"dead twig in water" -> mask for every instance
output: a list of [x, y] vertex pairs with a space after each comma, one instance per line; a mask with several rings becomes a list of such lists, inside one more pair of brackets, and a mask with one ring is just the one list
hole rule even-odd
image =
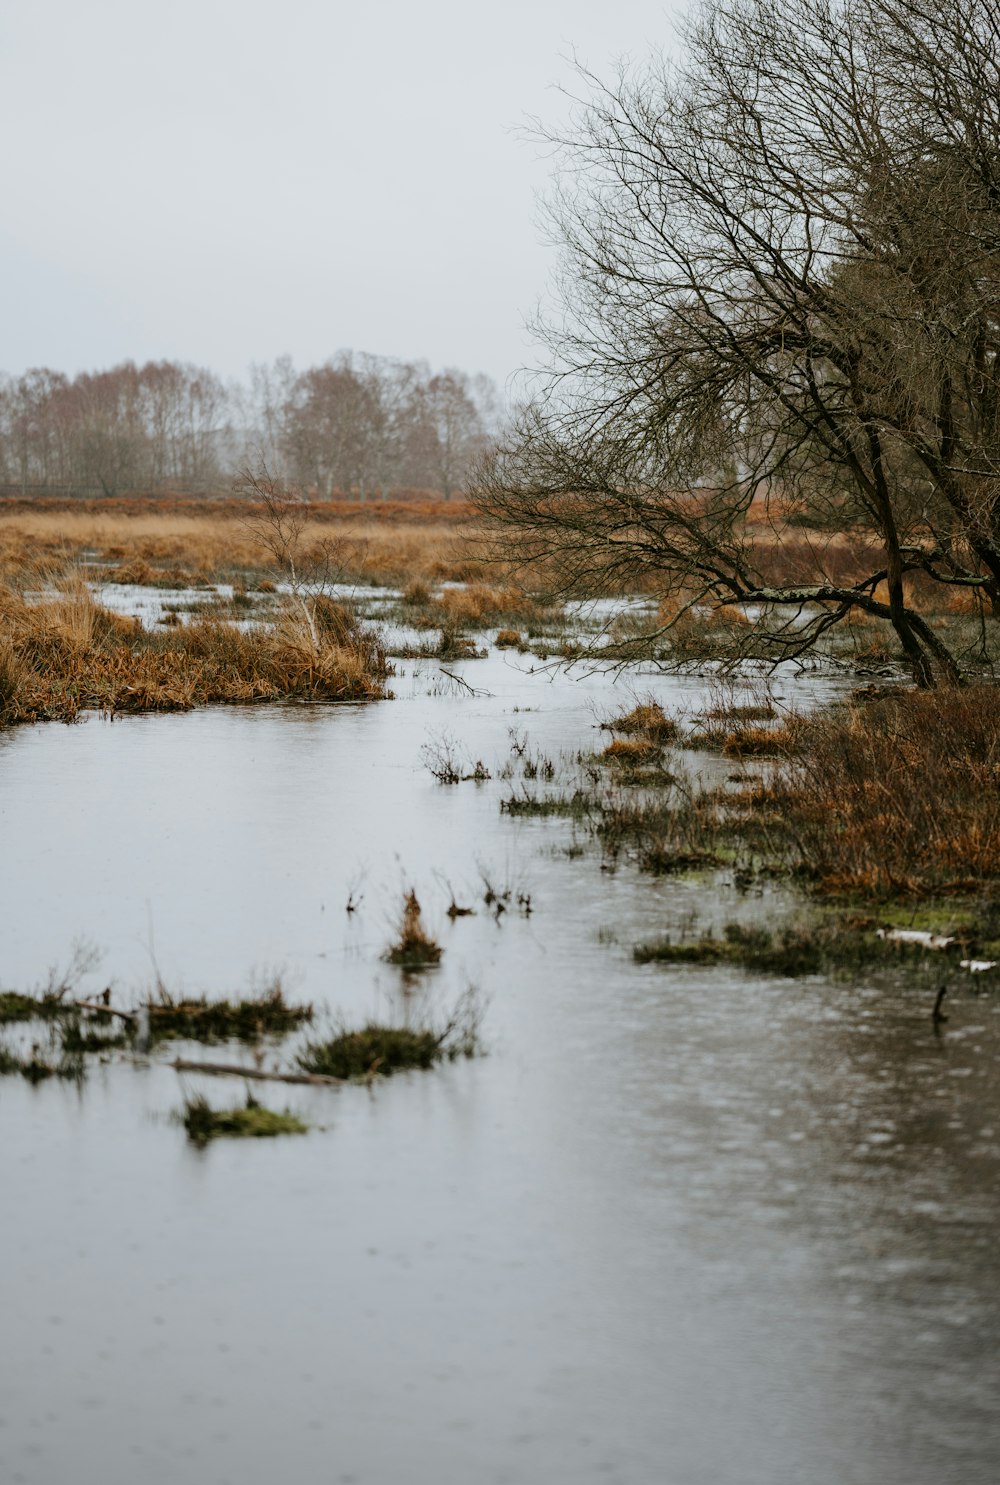
[[486, 697], [492, 694], [485, 690], [474, 688], [470, 683], [460, 676], [442, 666], [439, 667], [440, 672], [451, 680], [458, 686], [462, 688], [472, 697]]

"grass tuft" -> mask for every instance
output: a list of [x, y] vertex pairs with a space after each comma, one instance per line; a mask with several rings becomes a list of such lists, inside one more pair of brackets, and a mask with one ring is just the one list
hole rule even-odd
[[625, 769], [633, 769], [647, 764], [658, 758], [661, 750], [658, 744], [645, 738], [634, 737], [613, 740], [601, 753], [603, 761], [614, 764]]
[[422, 911], [414, 890], [405, 896], [398, 940], [387, 951], [385, 956], [388, 962], [409, 971], [415, 971], [431, 967], [439, 963], [443, 951], [426, 930], [422, 918]]
[[429, 1069], [441, 1061], [476, 1056], [480, 1049], [479, 1029], [481, 1017], [481, 1006], [475, 990], [471, 987], [459, 1001], [449, 1021], [441, 1028], [426, 1025], [417, 1027], [395, 1026], [372, 1022], [355, 1029], [343, 1026], [328, 1040], [308, 1043], [298, 1055], [297, 1064], [305, 1072], [322, 1074], [343, 1079], [367, 1079], [377, 1076], [388, 1076], [406, 1069]]
[[215, 1110], [204, 1096], [196, 1095], [186, 1100], [181, 1121], [191, 1141], [201, 1147], [217, 1137], [244, 1138], [272, 1137], [283, 1134], [304, 1134], [310, 1127], [289, 1110], [279, 1111], [272, 1110], [261, 1104], [248, 1092], [245, 1105]]
[[67, 1013], [68, 1007], [55, 995], [44, 994], [36, 996], [16, 991], [0, 991], [0, 1024], [52, 1019]]
[[444, 1056], [438, 1034], [431, 1030], [413, 1030], [370, 1023], [356, 1030], [343, 1030], [325, 1042], [308, 1044], [297, 1060], [303, 1071], [347, 1079], [364, 1078], [376, 1074], [387, 1076], [407, 1068], [429, 1069]]
[[0, 1075], [20, 1075], [33, 1085], [52, 1078], [82, 1083], [86, 1075], [86, 1064], [83, 1056], [78, 1052], [64, 1050], [57, 1061], [44, 1055], [39, 1045], [35, 1044], [26, 1055], [20, 1055], [4, 1044], [0, 1044]]
[[602, 722], [603, 729], [626, 736], [644, 739], [647, 743], [664, 744], [674, 740], [677, 735], [677, 723], [667, 716], [659, 702], [650, 696], [636, 704], [630, 711]]
[[149, 1004], [150, 1036], [153, 1042], [176, 1039], [194, 1040], [210, 1043], [233, 1039], [253, 1043], [265, 1037], [284, 1036], [313, 1019], [314, 1010], [311, 1004], [293, 1005], [286, 1002], [281, 984], [275, 984], [261, 994], [236, 1001], [223, 1000], [213, 1001], [200, 997], [177, 1001], [166, 998]]

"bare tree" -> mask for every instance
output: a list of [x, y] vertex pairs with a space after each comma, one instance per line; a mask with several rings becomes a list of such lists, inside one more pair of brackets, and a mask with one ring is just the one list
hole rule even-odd
[[299, 491], [274, 476], [261, 458], [257, 468], [245, 467], [233, 488], [250, 504], [251, 514], [245, 518], [245, 525], [267, 551], [287, 586], [288, 600], [295, 614], [304, 624], [310, 646], [317, 656], [322, 652], [321, 613], [331, 585], [340, 574], [345, 554], [345, 546], [330, 539], [313, 541], [307, 545], [304, 539], [310, 506]]
[[433, 482], [448, 500], [464, 480], [477, 454], [483, 452], [486, 436], [479, 410], [473, 397], [469, 377], [456, 370], [452, 369], [432, 377], [426, 386], [426, 399], [433, 435], [432, 452]]
[[[503, 447], [481, 470], [476, 497], [483, 511], [520, 531], [525, 555], [555, 564], [565, 584], [617, 587], [642, 575], [675, 597], [675, 617], [702, 603], [764, 614], [748, 632], [758, 653], [798, 656], [857, 608], [892, 624], [919, 684], [958, 677], [956, 660], [908, 599], [908, 575], [965, 588], [1000, 608], [1000, 11], [988, 0], [720, 0], [706, 5], [686, 28], [686, 60], [677, 68], [662, 62], [606, 88], [588, 74], [571, 132], [556, 140], [563, 166], [552, 212], [565, 252], [562, 315], [544, 331], [552, 353], [549, 371]], [[802, 547], [801, 521], [840, 536], [814, 545], [812, 570], [790, 576], [781, 551]]]

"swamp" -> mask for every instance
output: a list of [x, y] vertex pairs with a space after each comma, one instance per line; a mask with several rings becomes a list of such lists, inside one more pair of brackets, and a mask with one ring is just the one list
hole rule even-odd
[[[185, 709], [71, 708], [74, 721], [0, 729], [0, 800], [5, 862], [0, 1101], [5, 1287], [0, 1468], [6, 1480], [69, 1479], [80, 1457], [99, 1460], [105, 1484], [229, 1478], [261, 1482], [281, 1474], [291, 1441], [302, 1477], [365, 1481], [662, 1479], [760, 1485], [806, 1480], [986, 1481], [1000, 1432], [991, 1361], [999, 1316], [1000, 984], [1000, 947], [993, 817], [977, 806], [976, 781], [996, 766], [990, 727], [949, 796], [963, 833], [979, 841], [957, 882], [951, 837], [882, 795], [898, 839], [880, 876], [860, 814], [840, 811], [842, 849], [816, 854], [816, 817], [844, 759], [834, 728], [866, 726], [874, 768], [907, 679], [896, 664], [843, 655], [765, 672], [750, 661], [726, 673], [713, 661], [601, 664], [600, 646], [649, 606], [648, 598], [541, 606], [522, 591], [487, 600], [449, 575], [412, 592], [360, 581], [336, 597], [380, 666], [380, 700], [307, 696]], [[52, 573], [31, 603], [86, 669], [86, 645], [61, 631], [68, 603], [156, 634], [165, 612], [195, 631], [203, 589], [132, 584], [86, 567], [87, 592]], [[918, 750], [922, 707], [968, 731], [990, 708], [975, 688], [907, 711]], [[270, 591], [226, 621], [242, 633], [283, 596]], [[436, 656], [446, 632], [466, 639], [469, 658]], [[794, 785], [804, 755], [813, 793]]]
[[0, 63], [8, 128], [0, 280], [7, 288], [0, 384], [0, 1485], [997, 1485], [1000, 1465], [1000, 17], [997, 0], [560, 0], [503, 15], [447, 0], [373, 6], [77, 5], [7, 6]]

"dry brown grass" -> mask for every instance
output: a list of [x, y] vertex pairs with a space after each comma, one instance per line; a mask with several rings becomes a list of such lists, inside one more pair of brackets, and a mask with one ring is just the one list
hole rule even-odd
[[788, 823], [801, 861], [827, 892], [920, 896], [977, 889], [1000, 879], [1000, 688], [985, 686], [901, 694], [852, 705], [845, 713], [798, 724], [802, 759], [776, 783], [769, 800]]
[[529, 619], [537, 616], [539, 606], [530, 595], [510, 586], [492, 587], [479, 583], [462, 588], [450, 588], [445, 590], [429, 610], [430, 618], [459, 626], [484, 627], [514, 617]]
[[722, 751], [725, 756], [737, 759], [752, 757], [781, 757], [790, 755], [798, 749], [800, 738], [800, 724], [794, 717], [776, 726], [764, 726], [742, 725], [726, 733], [722, 741]]
[[443, 951], [426, 929], [423, 921], [421, 908], [415, 892], [411, 889], [405, 896], [398, 938], [385, 953], [387, 961], [403, 969], [412, 971], [431, 967], [439, 963]]
[[[272, 558], [251, 524], [256, 509], [246, 501], [130, 499], [114, 502], [0, 500], [0, 579], [19, 581], [39, 569], [67, 569], [85, 558], [99, 563], [117, 581], [160, 584], [223, 579], [236, 572], [261, 573], [269, 571]], [[333, 575], [353, 581], [400, 584], [417, 578], [427, 583], [479, 580], [487, 570], [474, 549], [475, 519], [463, 503], [423, 502], [344, 503], [311, 505], [302, 535], [302, 555], [305, 566], [332, 557]]]
[[628, 768], [633, 768], [659, 758], [660, 749], [657, 744], [647, 739], [639, 738], [617, 738], [603, 750], [601, 756], [604, 761]]
[[666, 715], [661, 705], [652, 696], [640, 701], [628, 712], [607, 720], [601, 724], [605, 730], [643, 739], [647, 742], [661, 744], [674, 740], [677, 735], [677, 723]]
[[127, 712], [179, 710], [206, 703], [246, 703], [290, 697], [333, 700], [374, 699], [383, 695], [388, 668], [379, 642], [338, 605], [319, 606], [316, 614], [321, 643], [314, 645], [304, 620], [285, 608], [273, 626], [246, 631], [213, 620], [200, 620], [168, 633], [147, 633], [138, 621], [114, 615], [98, 605], [80, 580], [51, 601], [32, 603], [9, 589], [0, 590], [0, 725], [56, 718], [70, 721], [82, 710], [98, 710], [109, 716]]

